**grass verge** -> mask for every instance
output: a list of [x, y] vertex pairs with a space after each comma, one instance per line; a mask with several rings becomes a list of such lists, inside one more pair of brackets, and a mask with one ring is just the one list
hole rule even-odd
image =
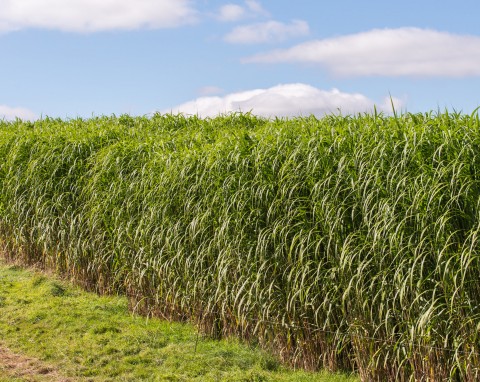
[[[129, 313], [127, 300], [123, 297], [107, 297], [85, 292], [58, 279], [35, 270], [9, 265], [0, 259], [0, 345], [20, 354], [37, 359], [49, 367], [57, 370], [69, 380], [95, 381], [335, 381], [339, 382], [356, 381], [356, 377], [325, 373], [310, 373], [290, 370], [280, 365], [278, 361], [259, 349], [242, 344], [232, 338], [218, 341], [198, 336], [194, 327], [189, 324], [174, 323], [156, 319], [148, 319]], [[0, 382], [23, 380], [13, 376], [9, 377], [5, 372], [0, 372]], [[42, 381], [42, 375], [26, 379]]]

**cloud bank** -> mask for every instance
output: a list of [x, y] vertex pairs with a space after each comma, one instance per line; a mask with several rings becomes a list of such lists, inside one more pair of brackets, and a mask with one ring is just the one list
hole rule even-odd
[[130, 30], [142, 28], [169, 28], [189, 23], [195, 20], [195, 13], [190, 0], [138, 0], [134, 1], [128, 0], [0, 0], [0, 31], [6, 32], [28, 28], [52, 29], [73, 32], [87, 33], [110, 30]]
[[270, 63], [291, 62], [317, 64], [324, 67], [334, 75], [343, 76], [399, 76], [436, 77], [463, 77], [480, 75], [480, 36], [466, 35], [460, 35], [432, 30], [406, 27], [395, 29], [376, 29], [361, 33], [312, 41], [300, 44], [287, 49], [277, 50], [247, 58], [243, 62], [250, 63]]
[[0, 119], [10, 120], [14, 120], [18, 118], [25, 120], [32, 120], [36, 119], [36, 115], [31, 111], [25, 108], [19, 107], [11, 107], [4, 105], [0, 105]]
[[[320, 117], [326, 114], [338, 113], [339, 111], [343, 114], [352, 114], [373, 111], [375, 104], [378, 111], [391, 112], [390, 97], [377, 104], [362, 94], [354, 93], [345, 93], [336, 89], [328, 90], [322, 90], [306, 84], [295, 83], [275, 86], [267, 89], [258, 89], [234, 93], [221, 97], [203, 97], [177, 106], [169, 110], [161, 111], [165, 113], [179, 113], [197, 115], [203, 118], [236, 111], [247, 112], [251, 111], [253, 114], [266, 117], [286, 117], [314, 115]], [[396, 110], [403, 106], [399, 99], [393, 99]]]
[[294, 20], [289, 24], [287, 24], [272, 20], [267, 22], [241, 26], [234, 28], [230, 33], [226, 35], [224, 39], [226, 42], [240, 44], [247, 44], [277, 42], [283, 41], [293, 37], [305, 36], [309, 34], [309, 26], [307, 22], [302, 20]]

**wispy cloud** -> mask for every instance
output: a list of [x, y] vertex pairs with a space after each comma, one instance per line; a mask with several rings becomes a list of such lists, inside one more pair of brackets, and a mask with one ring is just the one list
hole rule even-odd
[[230, 43], [241, 44], [247, 44], [264, 43], [285, 41], [290, 38], [309, 35], [309, 27], [308, 23], [302, 20], [295, 20], [288, 24], [287, 24], [272, 20], [267, 22], [241, 26], [234, 28], [230, 33], [225, 36], [224, 40]]
[[18, 118], [26, 120], [33, 120], [37, 118], [35, 114], [31, 111], [25, 108], [21, 107], [12, 107], [5, 105], [0, 105], [0, 119], [10, 120], [14, 120]]
[[223, 6], [219, 9], [218, 16], [217, 16], [220, 21], [229, 22], [237, 21], [243, 18], [246, 14], [247, 13], [245, 8], [237, 4], [227, 4]]
[[269, 16], [269, 14], [263, 7], [260, 2], [253, 0], [246, 0], [242, 5], [235, 3], [229, 3], [222, 6], [220, 8], [217, 15], [217, 19], [224, 22], [234, 22], [249, 17], [265, 16]]
[[263, 8], [263, 7], [259, 1], [253, 0], [246, 0], [245, 3], [247, 7], [250, 11], [260, 15], [268, 16], [269, 14], [269, 12]]
[[[301, 115], [305, 116], [312, 115], [321, 116], [327, 114], [336, 113], [340, 110], [344, 114], [373, 111], [375, 104], [379, 111], [391, 112], [390, 97], [376, 103], [364, 95], [357, 93], [345, 93], [336, 89], [328, 90], [322, 90], [306, 84], [295, 83], [275, 86], [267, 89], [257, 89], [234, 93], [221, 97], [203, 97], [177, 106], [163, 112], [169, 112], [199, 115], [201, 117], [212, 117], [220, 114], [238, 111], [247, 112], [251, 111], [257, 115], [268, 117], [288, 117]], [[399, 110], [402, 106], [402, 102], [396, 98], [392, 98], [395, 106]]]
[[219, 87], [215, 86], [207, 86], [203, 87], [198, 90], [198, 94], [202, 96], [208, 96], [215, 95], [219, 94], [223, 92], [223, 89]]
[[194, 21], [197, 15], [190, 0], [79, 0], [0, 0], [0, 31], [6, 32], [28, 28], [54, 29], [64, 31], [85, 33], [109, 30], [130, 30], [142, 28], [170, 28]]
[[396, 29], [376, 29], [361, 33], [312, 41], [300, 44], [288, 49], [277, 50], [247, 58], [243, 62], [254, 63], [268, 63], [291, 62], [317, 64], [322, 66], [335, 75], [344, 76], [409, 76], [430, 77], [434, 76], [453, 77], [480, 76], [480, 36], [472, 35], [461, 35], [426, 29], [404, 27]]

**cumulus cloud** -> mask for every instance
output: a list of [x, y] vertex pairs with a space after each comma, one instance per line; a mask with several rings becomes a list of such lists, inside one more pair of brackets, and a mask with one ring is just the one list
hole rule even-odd
[[294, 62], [319, 64], [334, 74], [341, 76], [429, 76], [460, 77], [480, 75], [480, 36], [455, 34], [426, 29], [404, 27], [396, 29], [376, 29], [361, 33], [307, 42], [295, 46], [291, 48], [273, 51], [247, 58], [243, 62], [256, 63]]
[[138, 0], [134, 1], [128, 0], [0, 0], [0, 31], [10, 31], [28, 28], [41, 28], [84, 33], [109, 30], [131, 30], [141, 28], [168, 28], [192, 22], [195, 18], [195, 13], [190, 0]]
[[25, 108], [19, 107], [11, 107], [4, 105], [0, 105], [0, 119], [10, 120], [14, 120], [18, 118], [25, 120], [32, 120], [36, 119], [36, 115], [31, 111]]
[[[195, 115], [202, 117], [213, 117], [221, 114], [239, 111], [244, 112], [251, 112], [256, 115], [267, 117], [285, 117], [314, 115], [320, 117], [326, 114], [338, 113], [349, 114], [373, 111], [376, 104], [377, 111], [392, 112], [390, 98], [385, 98], [381, 103], [376, 103], [362, 94], [342, 92], [336, 89], [328, 90], [322, 90], [306, 84], [296, 83], [275, 86], [267, 89], [257, 89], [229, 94], [223, 97], [203, 97], [177, 106], [169, 110], [163, 110], [164, 113], [179, 113]], [[400, 99], [392, 98], [396, 109], [403, 107]]]
[[289, 38], [295, 37], [304, 36], [309, 34], [309, 26], [307, 22], [302, 20], [294, 20], [289, 24], [287, 24], [272, 20], [272, 21], [241, 26], [234, 28], [230, 33], [225, 36], [224, 40], [230, 43], [243, 44], [248, 44], [274, 42], [284, 41]]

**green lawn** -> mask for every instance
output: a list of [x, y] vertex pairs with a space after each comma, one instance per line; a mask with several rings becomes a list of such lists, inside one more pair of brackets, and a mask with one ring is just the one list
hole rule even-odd
[[[325, 373], [310, 373], [290, 370], [281, 365], [273, 358], [260, 350], [240, 343], [233, 339], [217, 341], [198, 336], [194, 327], [189, 324], [175, 323], [132, 315], [127, 309], [127, 300], [123, 297], [105, 297], [85, 292], [58, 279], [39, 272], [5, 264], [0, 261], [0, 344], [17, 353], [37, 358], [73, 380], [88, 381], [339, 381], [356, 381], [357, 377]], [[7, 376], [0, 372], [0, 381], [17, 381], [22, 380]]]

